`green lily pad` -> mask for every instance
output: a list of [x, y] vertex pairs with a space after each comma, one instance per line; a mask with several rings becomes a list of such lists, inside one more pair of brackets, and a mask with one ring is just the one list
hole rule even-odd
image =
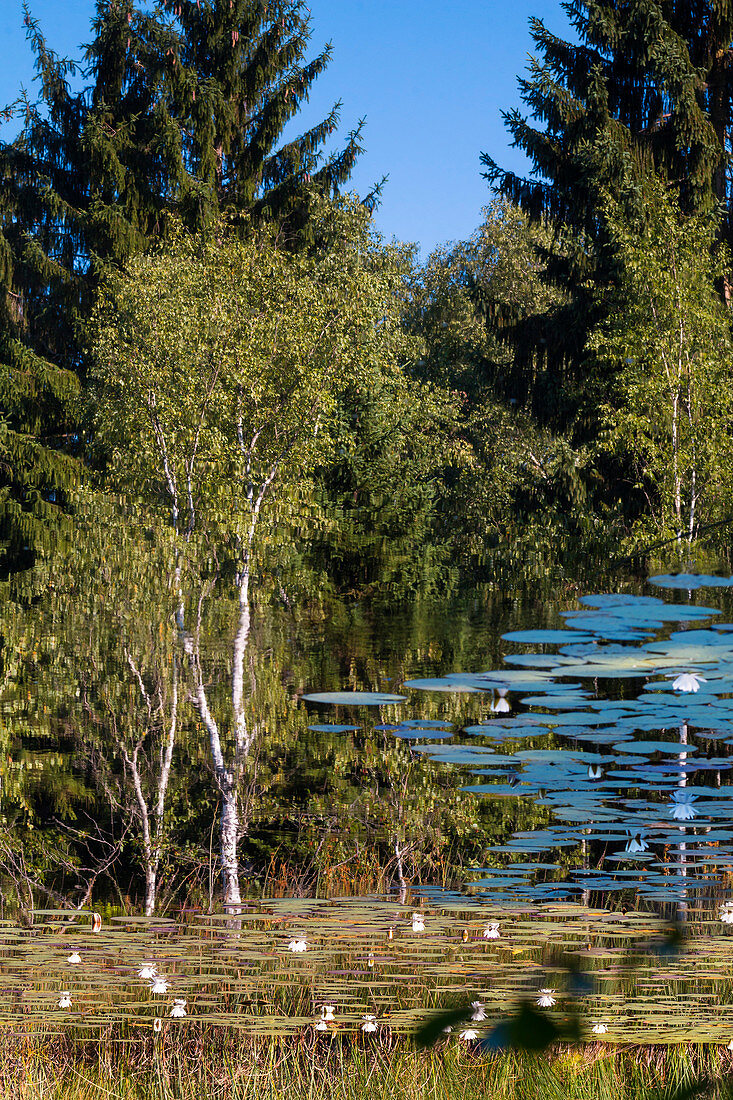
[[501, 636], [504, 641], [517, 642], [531, 644], [565, 644], [569, 642], [575, 642], [580, 643], [593, 641], [593, 635], [571, 630], [553, 629], [539, 629], [535, 630], [525, 630], [513, 631], [506, 633]]
[[301, 698], [306, 701], [336, 705], [381, 705], [402, 703], [406, 701], [406, 696], [376, 692], [353, 691], [339, 691], [335, 692], [328, 692], [304, 694]]

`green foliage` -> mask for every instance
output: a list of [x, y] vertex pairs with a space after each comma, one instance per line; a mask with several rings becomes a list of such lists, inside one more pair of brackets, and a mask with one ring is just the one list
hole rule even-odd
[[523, 362], [516, 354], [509, 340], [516, 325], [557, 308], [563, 303], [563, 294], [546, 286], [540, 249], [547, 246], [552, 236], [547, 225], [531, 225], [528, 218], [512, 203], [498, 200], [484, 210], [484, 221], [468, 241], [434, 251], [421, 271], [408, 318], [426, 342], [426, 354], [420, 366], [423, 376], [464, 392], [476, 406], [491, 395], [509, 405], [527, 406], [536, 416], [540, 410], [548, 421], [547, 394], [541, 390], [541, 356]]
[[286, 226], [288, 234], [306, 236], [313, 195], [334, 192], [347, 180], [361, 148], [359, 128], [351, 133], [343, 150], [326, 157], [322, 149], [338, 122], [338, 103], [321, 123], [278, 148], [284, 127], [293, 118], [330, 56], [330, 46], [308, 62], [309, 12], [303, 3], [263, 5], [256, 0], [183, 0], [142, 11], [130, 0], [112, 4], [98, 0], [82, 89], [73, 91], [70, 78], [81, 70], [50, 50], [37, 21], [26, 11], [27, 34], [36, 62], [40, 91], [37, 103], [23, 93], [13, 107], [22, 127], [15, 140], [0, 144], [0, 283], [5, 290], [0, 299], [0, 533], [15, 564], [51, 543], [53, 527], [61, 526], [83, 469], [70, 458], [83, 452], [85, 437], [80, 388], [86, 382], [86, 363], [79, 332], [92, 307], [100, 270], [148, 249], [164, 236], [170, 214], [192, 227], [211, 226], [223, 210]]
[[433, 254], [422, 271], [408, 313], [408, 323], [425, 341], [425, 353], [415, 373], [453, 391], [462, 404], [455, 429], [460, 445], [457, 460], [444, 472], [443, 527], [460, 539], [461, 550], [477, 561], [509, 555], [525, 563], [531, 555], [544, 564], [568, 541], [595, 537], [592, 499], [593, 479], [588, 449], [561, 430], [575, 401], [563, 380], [549, 372], [545, 351], [527, 348], [525, 356], [516, 347], [514, 336], [523, 325], [543, 324], [549, 316], [563, 316], [565, 295], [547, 285], [542, 254], [553, 237], [547, 224], [533, 225], [515, 205], [499, 200], [485, 211], [485, 220], [470, 240]]
[[263, 505], [279, 520], [286, 500], [306, 501], [314, 469], [332, 449], [337, 396], [349, 383], [364, 386], [379, 363], [394, 373], [402, 340], [394, 298], [401, 272], [369, 231], [367, 213], [353, 206], [322, 207], [322, 224], [339, 235], [325, 252], [284, 252], [265, 230], [242, 237], [221, 227], [215, 234], [194, 239], [182, 230], [155, 254], [134, 259], [124, 273], [108, 275], [90, 333], [96, 363], [96, 421], [99, 443], [107, 448], [112, 476], [141, 498], [156, 502], [172, 515], [174, 528], [187, 537], [200, 528], [231, 547], [249, 548]]
[[[349, 383], [340, 398], [334, 420], [334, 449], [330, 461], [321, 467], [317, 489], [327, 522], [315, 539], [312, 562], [323, 569], [329, 583], [338, 589], [366, 595], [395, 596], [409, 592], [429, 592], [445, 582], [446, 572], [456, 559], [454, 532], [445, 524], [446, 477], [463, 463], [466, 448], [460, 433], [460, 404], [455, 392], [411, 378], [405, 369], [378, 363], [360, 383]], [[407, 351], [417, 342], [405, 341]]]
[[572, 0], [565, 6], [578, 37], [577, 43], [566, 42], [551, 33], [540, 19], [530, 20], [537, 53], [518, 86], [531, 118], [514, 109], [504, 115], [514, 143], [528, 155], [535, 173], [527, 180], [503, 170], [485, 153], [486, 176], [503, 195], [515, 201], [532, 217], [549, 216], [558, 231], [548, 250], [548, 277], [571, 292], [561, 325], [525, 326], [518, 336], [520, 343], [551, 342], [549, 361], [552, 371], [567, 374], [582, 388], [584, 383], [583, 349], [589, 332], [600, 319], [595, 309], [594, 283], [606, 284], [615, 275], [614, 247], [598, 209], [600, 187], [617, 194], [631, 163], [640, 178], [656, 167], [674, 182], [684, 211], [715, 214], [721, 204], [731, 206], [730, 182], [724, 171], [725, 148], [731, 124], [730, 45], [733, 34], [733, 6], [728, 2], [686, 0], [672, 5], [653, 0]]
[[638, 214], [638, 196], [633, 194], [633, 206], [607, 194], [603, 212], [619, 258], [620, 273], [616, 289], [604, 301], [605, 318], [588, 341], [602, 377], [614, 379], [601, 407], [605, 429], [598, 447], [633, 473], [633, 481], [619, 488], [619, 494], [633, 494], [638, 506], [647, 505], [634, 530], [636, 536], [672, 537], [692, 542], [700, 529], [730, 515], [731, 500], [733, 391], [730, 380], [731, 344], [729, 321], [716, 288], [728, 275], [726, 251], [716, 248], [716, 220], [709, 215], [683, 215], [673, 193], [654, 175], [645, 185], [643, 213]]

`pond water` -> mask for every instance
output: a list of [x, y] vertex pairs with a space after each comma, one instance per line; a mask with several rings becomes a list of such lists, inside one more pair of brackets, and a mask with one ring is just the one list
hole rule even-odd
[[[160, 916], [139, 916], [140, 829], [129, 761], [138, 744], [140, 784], [155, 795], [173, 702], [192, 693], [181, 651], [199, 662], [212, 710], [225, 716], [231, 661], [232, 609], [224, 597], [209, 600], [194, 655], [165, 594], [143, 616], [126, 586], [124, 599], [108, 579], [82, 599], [69, 600], [68, 580], [52, 582], [50, 596], [6, 604], [2, 697], [7, 760], [3, 775], [3, 920], [0, 924], [0, 1021], [52, 1028], [138, 1028], [230, 1024], [267, 1034], [300, 1029], [410, 1031], [434, 1009], [473, 1003], [466, 1029], [481, 1033], [523, 996], [560, 1016], [572, 1003], [604, 1039], [645, 1042], [718, 1041], [733, 1037], [733, 826], [733, 587], [725, 577], [668, 575], [593, 592], [567, 582], [548, 592], [484, 590], [459, 599], [378, 611], [332, 604], [304, 614], [254, 615], [247, 668], [254, 750], [245, 775], [242, 862], [249, 895], [236, 915], [217, 913], [213, 832], [219, 809], [198, 714], [180, 703], [164, 815], [169, 855], [161, 861]], [[664, 938], [671, 924], [681, 930], [679, 943]], [[101, 932], [92, 929], [94, 907], [103, 915]]]

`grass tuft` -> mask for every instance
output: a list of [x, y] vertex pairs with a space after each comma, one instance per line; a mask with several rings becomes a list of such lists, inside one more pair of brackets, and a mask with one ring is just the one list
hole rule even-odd
[[[624, 1047], [600, 1043], [558, 1047], [541, 1054], [512, 1051], [486, 1055], [465, 1044], [445, 1044], [419, 1051], [401, 1036], [374, 1043], [352, 1035], [316, 1037], [310, 1032], [279, 1039], [254, 1038], [223, 1027], [165, 1043], [151, 1037], [123, 1041], [111, 1035], [86, 1040], [60, 1035], [45, 1038], [6, 1031], [0, 1054], [0, 1100], [285, 1100], [529, 1100], [671, 1100], [676, 1096], [728, 1097], [733, 1095], [733, 1055], [723, 1047], [687, 1044], [661, 1047]], [[702, 1084], [701, 1091], [688, 1091], [694, 1083]]]

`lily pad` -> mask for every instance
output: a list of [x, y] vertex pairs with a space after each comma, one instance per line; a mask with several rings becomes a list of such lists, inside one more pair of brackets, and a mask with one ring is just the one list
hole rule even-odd
[[353, 691], [339, 691], [335, 692], [328, 692], [304, 694], [301, 698], [306, 701], [336, 705], [381, 705], [402, 703], [406, 701], [406, 696], [376, 692]]
[[553, 629], [538, 629], [534, 630], [525, 630], [513, 631], [506, 633], [501, 636], [504, 641], [517, 642], [531, 644], [565, 644], [571, 642], [583, 643], [593, 641], [593, 635], [571, 630]]
[[683, 753], [693, 753], [698, 751], [698, 747], [694, 744], [666, 741], [637, 741], [620, 741], [613, 746], [621, 752], [653, 753], [657, 752], [677, 755]]
[[423, 691], [430, 691], [456, 693], [475, 693], [492, 690], [489, 686], [483, 687], [477, 687], [470, 684], [444, 678], [425, 678], [404, 681], [402, 687]]
[[438, 740], [453, 737], [453, 731], [444, 729], [440, 730], [431, 727], [427, 728], [417, 727], [402, 727], [394, 730], [394, 736], [401, 739], [408, 740]]
[[675, 574], [659, 575], [648, 578], [649, 583], [662, 588], [673, 589], [692, 590], [703, 587], [733, 587], [733, 577], [723, 577], [712, 575], [683, 573]]
[[409, 727], [417, 729], [441, 729], [452, 728], [452, 723], [446, 720], [415, 719], [411, 720], [405, 720], [400, 723], [400, 727]]
[[334, 733], [349, 732], [355, 732], [361, 729], [363, 727], [345, 725], [331, 724], [327, 724], [318, 724], [307, 726], [308, 729], [315, 732], [330, 732]]

